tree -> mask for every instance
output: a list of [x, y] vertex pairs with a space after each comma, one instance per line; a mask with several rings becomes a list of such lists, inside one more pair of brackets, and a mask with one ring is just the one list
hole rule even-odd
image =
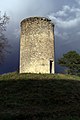
[[4, 56], [5, 51], [6, 53], [6, 49], [8, 45], [7, 38], [6, 38], [4, 33], [6, 30], [6, 26], [9, 20], [9, 18], [6, 14], [5, 12], [3, 16], [1, 16], [1, 11], [0, 14], [0, 63], [2, 63]]
[[64, 56], [58, 60], [58, 64], [62, 66], [67, 67], [67, 72], [70, 74], [79, 75], [80, 73], [80, 55], [75, 51], [70, 51], [67, 53], [62, 55]]

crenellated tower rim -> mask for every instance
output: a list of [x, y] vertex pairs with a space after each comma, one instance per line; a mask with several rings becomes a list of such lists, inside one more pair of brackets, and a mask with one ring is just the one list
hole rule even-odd
[[26, 22], [31, 22], [32, 20], [32, 22], [40, 20], [38, 21], [45, 21], [54, 26], [54, 24], [51, 19], [44, 17], [28, 17], [30, 18], [26, 18], [21, 21], [21, 25], [22, 24]]

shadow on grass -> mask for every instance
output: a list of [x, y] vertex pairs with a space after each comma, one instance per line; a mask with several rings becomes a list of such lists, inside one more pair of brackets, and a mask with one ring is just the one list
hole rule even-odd
[[70, 80], [33, 80], [29, 79], [31, 80], [18, 80], [0, 81], [0, 120], [39, 120], [80, 120], [80, 82], [78, 81]]

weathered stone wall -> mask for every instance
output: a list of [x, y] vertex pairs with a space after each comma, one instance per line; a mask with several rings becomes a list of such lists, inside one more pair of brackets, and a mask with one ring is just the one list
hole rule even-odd
[[43, 18], [39, 17], [31, 17], [33, 18], [28, 18], [22, 21], [21, 24], [21, 31], [20, 48], [20, 73], [53, 73], [55, 72], [54, 67], [54, 31], [53, 33], [54, 29], [54, 25], [51, 22], [51, 21], [47, 19], [42, 17]]

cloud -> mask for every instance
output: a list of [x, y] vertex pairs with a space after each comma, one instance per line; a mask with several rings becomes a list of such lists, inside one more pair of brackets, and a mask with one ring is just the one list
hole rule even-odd
[[59, 16], [64, 17], [62, 16], [67, 16], [67, 12], [70, 11], [70, 7], [66, 5], [64, 6], [63, 6], [62, 10], [60, 10], [54, 14], [56, 15], [54, 16]]
[[55, 25], [55, 36], [57, 36], [60, 40], [64, 42], [65, 40], [65, 44], [72, 43], [74, 41], [79, 39], [80, 35], [80, 7], [78, 6], [75, 7], [75, 5], [71, 7], [69, 6], [71, 5], [64, 5], [61, 10], [60, 8], [59, 10], [48, 15], [48, 16], [52, 21]]
[[20, 29], [16, 28], [15, 30], [14, 28], [13, 34], [16, 38], [17, 40], [19, 38], [20, 34]]
[[65, 32], [65, 31], [61, 33], [60, 31], [56, 30], [55, 33], [56, 36], [58, 37], [62, 40], [68, 40], [69, 38], [69, 33]]
[[80, 36], [80, 31], [78, 31], [77, 34], [78, 35]]
[[80, 0], [75, 0], [79, 5], [80, 5]]
[[[6, 0], [6, 2], [5, 4], [5, 0], [0, 0], [2, 1], [1, 4], [4, 3], [3, 6], [6, 8], [8, 8], [8, 12], [9, 12], [11, 16], [10, 15], [11, 19], [12, 23], [11, 23], [13, 27], [15, 21], [15, 28], [13, 28], [13, 32], [11, 33], [14, 33], [15, 37], [18, 37], [19, 33], [18, 29], [19, 29], [18, 25], [16, 28], [16, 24], [19, 25], [20, 25], [20, 21], [25, 18], [27, 17], [34, 16], [40, 16], [49, 17], [54, 23], [57, 29], [55, 29], [56, 35], [57, 35], [61, 38], [62, 36], [62, 39], [68, 39], [67, 35], [68, 36], [69, 35], [67, 31], [66, 33], [66, 30], [72, 30], [76, 27], [79, 27], [80, 25], [80, 9], [79, 7], [75, 7], [75, 5], [71, 4], [72, 6], [71, 8], [70, 4], [68, 5], [69, 4], [65, 2], [63, 3], [60, 2], [60, 8], [56, 1], [54, 3], [54, 0], [31, 0], [33, 1], [28, 0], [24, 0], [24, 2], [21, 0], [19, 0], [15, 1], [17, 0], [12, 1], [10, 0]], [[75, 1], [79, 4], [78, 0]], [[62, 33], [61, 34], [62, 29], [64, 29]], [[15, 9], [14, 7], [15, 4]], [[62, 10], [61, 8], [62, 5]], [[56, 8], [56, 12], [55, 10]]]
[[24, 0], [24, 3], [23, 0], [20, 0], [19, 5], [16, 7], [17, 11], [16, 9], [16, 13], [15, 15], [15, 11], [13, 8], [14, 15], [17, 20], [21, 20], [27, 17], [34, 16], [45, 16], [53, 11], [54, 7], [54, 1], [52, 0], [30, 0], [32, 1], [28, 0]]
[[70, 28], [71, 29], [78, 26], [80, 23], [80, 18], [76, 18], [69, 20], [64, 20], [57, 18], [59, 19], [54, 18], [52, 18], [56, 20], [56, 22], [57, 26], [61, 28], [68, 29]]
[[71, 7], [73, 8], [69, 7], [71, 6], [66, 5], [64, 6], [63, 6], [62, 10], [57, 11], [56, 13], [52, 13], [48, 16], [52, 21], [56, 23], [56, 26], [62, 28], [67, 29], [71, 29], [75, 27], [80, 26], [80, 8]]
[[15, 20], [13, 21], [18, 21], [18, 22], [27, 17], [34, 16], [45, 16], [54, 10], [54, 0], [11, 0], [13, 1], [9, 0], [1, 0], [0, 3], [0, 10], [5, 12], [6, 11], [10, 17], [11, 17]]

